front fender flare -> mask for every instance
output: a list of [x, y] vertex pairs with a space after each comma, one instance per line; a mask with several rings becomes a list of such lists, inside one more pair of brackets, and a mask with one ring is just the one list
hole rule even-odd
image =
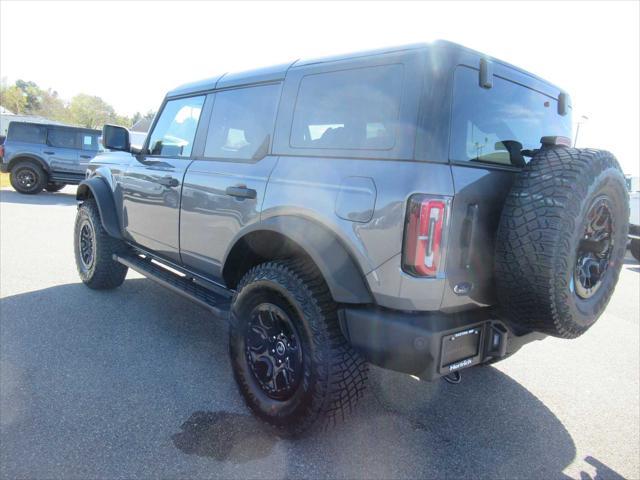
[[84, 180], [79, 184], [76, 195], [76, 199], [80, 201], [85, 200], [91, 196], [94, 198], [97, 204], [102, 224], [108, 235], [115, 238], [121, 239], [123, 238], [120, 227], [112, 192], [107, 183], [101, 177], [92, 177], [92, 178]]

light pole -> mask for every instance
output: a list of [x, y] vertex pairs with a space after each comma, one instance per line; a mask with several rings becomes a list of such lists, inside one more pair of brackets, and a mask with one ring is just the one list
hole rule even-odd
[[574, 143], [573, 147], [575, 148], [576, 146], [580, 128], [580, 125], [590, 119], [587, 116], [583, 115], [579, 119], [583, 121], [578, 121], [577, 124], [576, 133], [574, 139]]

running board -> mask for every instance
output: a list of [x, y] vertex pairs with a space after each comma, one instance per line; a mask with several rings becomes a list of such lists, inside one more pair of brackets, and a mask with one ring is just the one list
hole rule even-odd
[[172, 267], [166, 268], [146, 257], [133, 254], [118, 255], [114, 254], [113, 259], [165, 287], [188, 298], [204, 307], [217, 316], [226, 319], [230, 309], [232, 292], [222, 292], [220, 286], [215, 289], [204, 286], [204, 281], [190, 276]]

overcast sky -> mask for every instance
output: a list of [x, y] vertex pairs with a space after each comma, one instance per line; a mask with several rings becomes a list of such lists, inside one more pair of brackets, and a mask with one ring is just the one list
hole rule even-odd
[[639, 175], [640, 2], [499, 2], [495, 3], [435, 2], [317, 2], [234, 2], [31, 2], [1, 1], [0, 6], [0, 75], [12, 82], [19, 78], [36, 82], [40, 87], [56, 89], [66, 100], [81, 92], [101, 96], [124, 115], [157, 108], [166, 91], [180, 84], [224, 72], [242, 70], [309, 57], [425, 41], [441, 38], [457, 42], [524, 68], [563, 87], [572, 95], [575, 121], [582, 114], [590, 118], [581, 128], [578, 145], [609, 149], [617, 155], [625, 171]]

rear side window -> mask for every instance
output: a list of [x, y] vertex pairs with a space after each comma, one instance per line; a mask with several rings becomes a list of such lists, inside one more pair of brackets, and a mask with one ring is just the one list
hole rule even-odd
[[492, 89], [481, 88], [478, 84], [478, 71], [472, 68], [460, 66], [455, 71], [450, 156], [450, 160], [483, 162], [522, 167], [529, 159], [521, 151], [540, 148], [540, 139], [544, 136], [560, 136], [571, 137], [571, 115], [558, 115], [558, 101], [553, 98], [521, 85], [494, 75]]
[[294, 114], [290, 142], [290, 146], [298, 148], [385, 150], [395, 147], [402, 89], [403, 73], [403, 65], [395, 64], [303, 76], [299, 89]]
[[216, 92], [210, 125], [207, 135], [204, 156], [210, 158], [225, 158], [245, 160], [260, 159], [268, 153], [271, 136], [274, 126], [276, 112], [280, 95], [281, 84], [274, 84]]
[[69, 130], [53, 128], [48, 129], [47, 141], [48, 145], [55, 147], [62, 148], [77, 148], [77, 144], [76, 142], [77, 136], [77, 132]]
[[12, 141], [30, 143], [38, 143], [42, 144], [45, 143], [46, 135], [46, 127], [44, 126], [33, 124], [21, 124], [12, 122], [9, 127], [7, 135], [7, 138]]
[[205, 96], [198, 96], [172, 100], [166, 103], [151, 134], [149, 142], [149, 154], [155, 156], [186, 157], [190, 156]]

